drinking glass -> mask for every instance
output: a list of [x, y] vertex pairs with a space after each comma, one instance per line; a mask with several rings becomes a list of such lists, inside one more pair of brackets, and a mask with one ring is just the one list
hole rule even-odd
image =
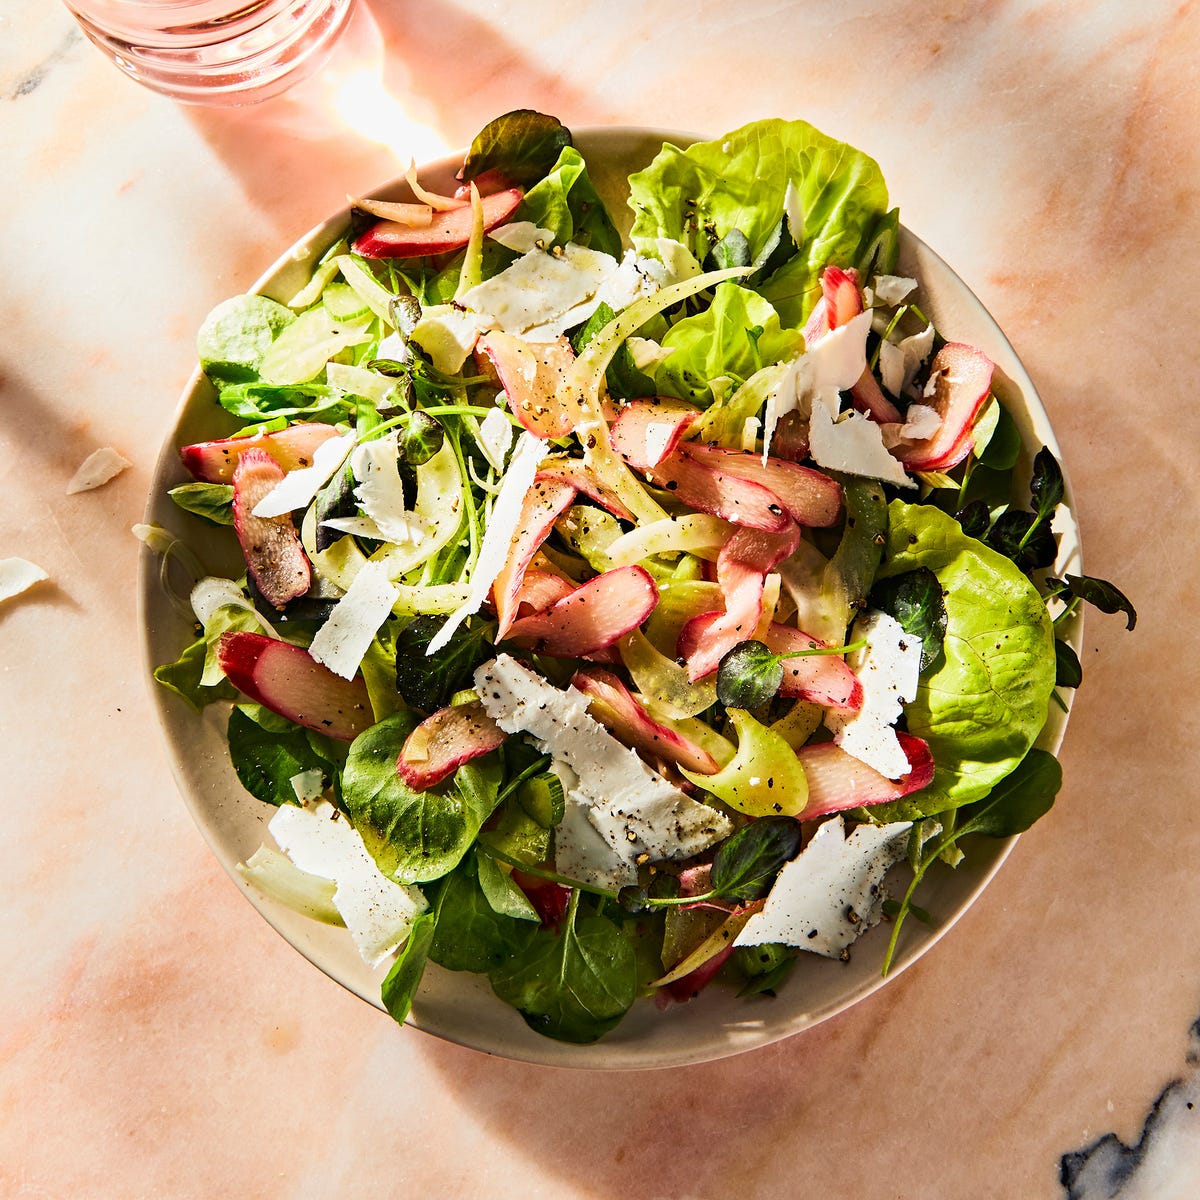
[[105, 52], [116, 66], [141, 84], [182, 102], [216, 105], [252, 104], [275, 95], [305, 76], [323, 61], [344, 27], [352, 0], [65, 0], [87, 37]]

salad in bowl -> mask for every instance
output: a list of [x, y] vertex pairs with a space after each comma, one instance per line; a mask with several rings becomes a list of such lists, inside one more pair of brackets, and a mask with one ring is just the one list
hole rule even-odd
[[987, 882], [1012, 840], [1051, 807], [1062, 776], [1054, 756], [1076, 684], [1081, 602], [1135, 617], [1115, 586], [1081, 574], [1069, 492], [1045, 416], [1011, 349], [964, 286], [904, 228], [874, 161], [800, 121], [761, 120], [709, 142], [620, 129], [573, 135], [552, 117], [520, 110], [489, 123], [464, 157], [420, 171], [325, 223], [250, 292], [217, 306], [197, 336], [201, 367], [162, 459], [147, 524], [143, 602], [162, 715], [184, 791], [217, 852], [272, 923], [321, 967], [399, 1019], [484, 1049], [539, 1061], [629, 1066], [711, 1058], [792, 1033], [867, 994], [930, 945]]

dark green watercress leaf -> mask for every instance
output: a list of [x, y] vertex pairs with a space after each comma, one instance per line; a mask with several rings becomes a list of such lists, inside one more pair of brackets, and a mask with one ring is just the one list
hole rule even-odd
[[1083, 676], [1081, 664], [1075, 651], [1067, 642], [1057, 638], [1055, 645], [1056, 669], [1055, 683], [1057, 687], [1077, 688], [1081, 684]]
[[748, 709], [756, 709], [769, 702], [776, 694], [783, 679], [784, 669], [780, 658], [763, 643], [755, 640], [746, 640], [737, 644], [724, 655], [718, 666], [716, 682], [717, 699], [726, 707]]
[[489, 122], [476, 136], [468, 152], [460, 177], [467, 182], [477, 178], [486, 171], [495, 170], [509, 183], [524, 186], [532, 185], [545, 176], [556, 163], [563, 148], [572, 145], [571, 132], [555, 118], [529, 109], [518, 109], [502, 115]]
[[341, 393], [325, 384], [311, 383], [292, 385], [274, 385], [255, 381], [225, 386], [220, 389], [218, 401], [222, 408], [241, 420], [250, 422], [278, 420], [287, 423], [301, 417], [307, 420], [334, 423], [353, 418], [354, 405], [342, 397]]
[[1063, 590], [1073, 597], [1083, 600], [1107, 614], [1123, 613], [1127, 620], [1126, 630], [1134, 629], [1137, 619], [1137, 613], [1131, 602], [1119, 588], [1105, 580], [1088, 576], [1076, 576], [1067, 574], [1062, 580], [1047, 580], [1060, 594]]
[[801, 826], [794, 818], [783, 816], [769, 816], [754, 820], [733, 834], [718, 846], [713, 858], [710, 879], [710, 888], [714, 894], [723, 898], [747, 901], [758, 899], [766, 895], [781, 867], [799, 852], [801, 840]]
[[873, 586], [869, 598], [870, 607], [879, 609], [895, 618], [905, 632], [921, 639], [921, 652], [920, 671], [925, 671], [940, 657], [947, 626], [947, 613], [941, 585], [933, 571], [926, 567], [920, 568], [879, 581]]
[[416, 467], [425, 464], [441, 449], [445, 439], [445, 431], [438, 421], [421, 410], [414, 411], [400, 435], [398, 446], [400, 459], [409, 467]]
[[333, 771], [329, 757], [315, 750], [306, 730], [260, 706], [247, 704], [235, 706], [230, 713], [227, 732], [230, 757], [237, 776], [247, 790], [260, 801], [276, 806], [286, 803], [297, 803], [297, 797], [290, 781], [296, 775], [312, 769], [321, 770], [324, 784], [331, 782]]
[[1048, 523], [1035, 513], [1009, 510], [998, 517], [986, 535], [986, 544], [1015, 563], [1025, 573], [1051, 566], [1057, 555], [1057, 539]]
[[406, 738], [418, 722], [418, 715], [405, 710], [383, 720], [360, 734], [350, 746], [343, 773], [342, 794], [350, 818], [383, 873], [401, 883], [421, 883], [437, 879], [451, 871], [468, 851], [495, 806], [504, 771], [499, 754], [493, 753], [461, 765], [450, 780], [428, 791], [416, 791], [405, 784], [396, 771], [396, 761]]
[[979, 498], [968, 503], [954, 514], [964, 534], [980, 539], [984, 538], [991, 523], [991, 511], [987, 503]]
[[445, 647], [432, 656], [426, 653], [429, 643], [444, 622], [444, 616], [431, 615], [417, 617], [396, 636], [396, 657], [397, 689], [407, 704], [428, 713], [445, 706], [456, 692], [469, 685], [476, 668], [495, 653], [490, 638], [493, 626], [485, 621], [471, 621], [457, 629]]
[[488, 862], [495, 868], [495, 863], [484, 855], [468, 855], [440, 884], [436, 901], [437, 918], [435, 934], [429, 952], [431, 960], [450, 970], [486, 973], [499, 967], [524, 949], [534, 934], [538, 921], [536, 913], [523, 920], [496, 911], [490, 903], [481, 885], [477, 863]]
[[233, 520], [232, 513], [233, 486], [229, 484], [194, 482], [171, 489], [167, 493], [178, 507], [217, 525], [231, 525]]
[[635, 954], [621, 927], [604, 916], [580, 913], [580, 894], [574, 891], [563, 926], [557, 931], [538, 928], [526, 949], [489, 975], [492, 986], [499, 998], [515, 1007], [532, 1029], [553, 1039], [580, 1044], [593, 1043], [617, 1025], [637, 997], [637, 967]]
[[1049, 519], [1063, 499], [1065, 486], [1060, 465], [1047, 447], [1043, 446], [1034, 457], [1030, 486], [1030, 490], [1038, 517], [1045, 521]]
[[414, 920], [406, 942], [381, 985], [381, 998], [387, 1012], [399, 1023], [403, 1023], [410, 1011], [413, 998], [423, 975], [436, 932], [437, 922], [436, 910], [429, 909], [417, 916]]
[[987, 796], [970, 809], [956, 831], [956, 838], [975, 833], [995, 838], [1011, 837], [1024, 832], [1051, 809], [1062, 782], [1062, 769], [1056, 758], [1049, 752], [1033, 748], [1011, 773], [997, 784]]

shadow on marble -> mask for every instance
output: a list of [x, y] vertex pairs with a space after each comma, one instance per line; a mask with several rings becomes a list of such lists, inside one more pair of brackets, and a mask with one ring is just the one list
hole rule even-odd
[[263, 248], [263, 268], [291, 238], [342, 206], [348, 197], [399, 176], [411, 158], [424, 161], [466, 144], [478, 129], [495, 115], [519, 107], [537, 107], [581, 124], [605, 123], [612, 116], [558, 75], [547, 72], [530, 59], [498, 19], [494, 26], [441, 0], [359, 6], [334, 54], [316, 75], [282, 96], [245, 109], [189, 108], [186, 115], [240, 182], [248, 199], [282, 233], [280, 246]]

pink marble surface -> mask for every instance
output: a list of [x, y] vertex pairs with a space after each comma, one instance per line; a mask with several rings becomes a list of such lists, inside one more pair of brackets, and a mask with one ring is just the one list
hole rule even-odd
[[[630, 1196], [1189, 1197], [1200, 1193], [1193, 1024], [1200, 1012], [1195, 595], [1198, 437], [1192, 286], [1200, 256], [1200, 10], [1195, 5], [997, 0], [987, 3], [677, 4], [394, 3], [363, 13], [323, 74], [259, 109], [219, 112], [179, 107], [126, 81], [77, 35], [63, 10], [0, 0], [0, 189], [7, 301], [0, 327], [0, 481], [9, 512], [0, 552], [37, 561], [52, 579], [0, 608], [0, 742], [5, 756], [0, 875], [8, 915], [0, 935], [0, 1195], [18, 1197]], [[137, 548], [128, 527], [140, 518], [156, 452], [192, 363], [192, 333], [213, 302], [248, 285], [279, 250], [352, 194], [396, 173], [397, 162], [459, 146], [492, 114], [536, 106], [572, 124], [650, 124], [715, 132], [763, 115], [801, 116], [877, 157], [904, 218], [972, 284], [1016, 344], [1055, 423], [1080, 501], [1086, 569], [1119, 581], [1140, 609], [1133, 635], [1114, 617], [1088, 615], [1082, 687], [1062, 757], [1068, 781], [1055, 809], [1019, 846], [982, 900], [927, 958], [867, 1002], [801, 1036], [729, 1062], [651, 1074], [568, 1073], [496, 1061], [404, 1029], [329, 982], [270, 931], [212, 859], [178, 796], [151, 716], [133, 601]], [[115, 446], [134, 466], [102, 489], [68, 497], [65, 482], [93, 448]]]

